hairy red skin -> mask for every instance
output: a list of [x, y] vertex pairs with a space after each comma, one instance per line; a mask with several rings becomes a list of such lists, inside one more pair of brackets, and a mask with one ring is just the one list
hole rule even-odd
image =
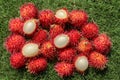
[[54, 13], [50, 10], [43, 10], [39, 12], [38, 16], [40, 23], [43, 28], [50, 28], [50, 24], [51, 26], [54, 22]]
[[40, 31], [36, 32], [32, 39], [34, 43], [35, 42], [41, 44], [45, 42], [47, 40], [48, 34], [46, 30], [41, 30], [43, 29], [39, 30]]
[[13, 18], [15, 19], [10, 19], [9, 24], [9, 29], [12, 33], [16, 33], [23, 34], [23, 30], [22, 30], [24, 22], [19, 18]]
[[62, 26], [54, 24], [54, 25], [51, 26], [49, 34], [50, 34], [50, 38], [52, 39], [56, 37], [58, 35], [64, 32], [64, 30]]
[[108, 61], [107, 57], [98, 52], [94, 51], [90, 53], [89, 60], [89, 64], [91, 67], [95, 67], [94, 68], [103, 70], [105, 68]]
[[[60, 9], [58, 10], [64, 10], [66, 13], [67, 17], [63, 19], [61, 18], [59, 18], [55, 16], [55, 23], [61, 25], [65, 25], [69, 20], [69, 13], [67, 9], [65, 8]], [[56, 13], [58, 11], [57, 9]]]
[[38, 74], [38, 73], [46, 70], [47, 66], [47, 61], [43, 58], [37, 58], [39, 59], [34, 59], [30, 61], [27, 65], [27, 67], [28, 71], [32, 74]]
[[75, 45], [76, 46], [77, 45], [79, 41], [82, 36], [80, 32], [76, 30], [70, 30], [72, 31], [68, 32], [68, 36], [70, 37], [70, 44], [74, 46]]
[[74, 71], [74, 67], [73, 64], [68, 63], [64, 62], [60, 62], [56, 64], [54, 68], [56, 72], [57, 72], [59, 76], [63, 78], [64, 77], [71, 76], [72, 75]]
[[21, 54], [23, 53], [18, 52], [13, 54], [10, 56], [10, 63], [12, 67], [12, 68], [17, 69], [21, 68], [25, 66], [26, 58]]
[[27, 3], [23, 4], [20, 8], [20, 16], [25, 20], [27, 20], [33, 18], [37, 18], [38, 11], [36, 7], [33, 3]]
[[94, 39], [93, 44], [96, 50], [101, 53], [107, 55], [109, 53], [111, 46], [111, 42], [109, 37], [105, 34], [100, 34], [99, 36]]
[[83, 36], [84, 36], [89, 39], [92, 39], [98, 36], [99, 30], [98, 26], [94, 23], [90, 23], [86, 24], [85, 26], [83, 26], [81, 31], [82, 31]]
[[74, 10], [70, 12], [70, 24], [71, 24], [75, 27], [81, 28], [84, 23], [85, 25], [86, 21], [87, 23], [88, 17], [87, 13], [81, 10]]
[[5, 44], [5, 48], [9, 51], [8, 52], [12, 53], [11, 54], [16, 52], [20, 52], [22, 48], [26, 41], [23, 36], [16, 34], [10, 34], [12, 35], [8, 36], [6, 40], [4, 46]]
[[75, 58], [76, 52], [74, 49], [70, 48], [66, 49], [65, 48], [62, 52], [61, 50], [58, 56], [58, 60], [60, 61], [64, 61], [70, 63], [74, 62], [73, 61], [74, 56]]
[[55, 46], [49, 41], [44, 42], [41, 46], [40, 51], [42, 55], [46, 58], [50, 60], [53, 60], [56, 55], [55, 50]]

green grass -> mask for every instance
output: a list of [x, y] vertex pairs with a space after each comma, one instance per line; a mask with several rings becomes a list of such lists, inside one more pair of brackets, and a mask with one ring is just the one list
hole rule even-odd
[[84, 9], [89, 15], [89, 21], [94, 21], [100, 26], [100, 30], [101, 32], [105, 32], [110, 36], [113, 43], [111, 51], [109, 57], [109, 61], [107, 65], [107, 69], [106, 69], [103, 71], [98, 71], [92, 68], [89, 68], [87, 71], [86, 75], [82, 76], [79, 74], [75, 72], [76, 73], [72, 76], [64, 79], [65, 80], [120, 80], [120, 32], [120, 0], [18, 0], [0, 0], [0, 80], [62, 80], [56, 73], [53, 69], [54, 63], [49, 63], [47, 70], [47, 71], [38, 75], [32, 75], [25, 71], [27, 70], [24, 69], [20, 70], [16, 70], [11, 68], [9, 62], [9, 54], [5, 49], [3, 46], [4, 39], [8, 36], [10, 32], [8, 30], [8, 22], [10, 19], [11, 18], [15, 17], [19, 17], [19, 7], [25, 2], [34, 2], [39, 9], [51, 9], [54, 11], [59, 8], [66, 7], [70, 10], [75, 9]]

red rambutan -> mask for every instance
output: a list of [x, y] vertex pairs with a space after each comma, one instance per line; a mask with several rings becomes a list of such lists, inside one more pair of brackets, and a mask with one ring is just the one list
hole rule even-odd
[[105, 34], [100, 34], [99, 36], [94, 39], [93, 44], [96, 50], [101, 53], [106, 55], [106, 53], [107, 55], [110, 50], [111, 46], [111, 42], [109, 37]]
[[30, 73], [34, 74], [38, 74], [38, 73], [43, 71], [46, 70], [47, 66], [47, 61], [43, 58], [37, 58], [39, 59], [34, 59], [30, 61], [27, 65], [27, 68]]
[[102, 69], [100, 70], [104, 69], [107, 63], [107, 61], [108, 61], [106, 56], [102, 55], [102, 54], [95, 51], [93, 52], [91, 52], [89, 58], [89, 62], [90, 66], [98, 69]]
[[20, 8], [20, 15], [23, 19], [27, 20], [32, 18], [36, 18], [38, 13], [38, 11], [36, 7], [33, 3], [27, 3], [23, 4]]
[[54, 68], [56, 72], [57, 72], [59, 76], [63, 78], [64, 77], [71, 76], [72, 75], [74, 71], [74, 67], [73, 64], [68, 63], [64, 62], [60, 62], [56, 64]]
[[90, 23], [86, 24], [86, 25], [82, 27], [82, 32], [83, 36], [89, 39], [92, 39], [98, 36], [99, 31], [98, 26], [94, 23]]
[[80, 29], [82, 25], [87, 22], [88, 18], [88, 17], [87, 13], [81, 10], [74, 10], [70, 12], [70, 23], [75, 27], [79, 27]]
[[6, 39], [5, 44], [5, 46], [8, 51], [8, 52], [12, 53], [21, 51], [22, 47], [25, 43], [26, 40], [24, 39], [25, 38], [20, 35], [16, 34], [12, 34]]
[[50, 10], [42, 10], [44, 11], [40, 11], [38, 16], [40, 23], [43, 28], [50, 28], [50, 24], [51, 26], [54, 22], [54, 13]]
[[25, 66], [26, 58], [21, 54], [23, 53], [17, 52], [19, 53], [15, 53], [10, 56], [10, 63], [13, 68], [18, 69]]

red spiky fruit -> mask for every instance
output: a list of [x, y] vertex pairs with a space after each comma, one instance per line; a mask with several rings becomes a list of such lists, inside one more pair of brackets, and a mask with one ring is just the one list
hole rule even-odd
[[84, 74], [85, 70], [86, 71], [88, 67], [88, 59], [85, 55], [81, 54], [77, 56], [76, 56], [74, 60], [74, 65], [76, 69], [79, 73]]
[[38, 55], [39, 55], [39, 45], [36, 43], [31, 42], [24, 44], [24, 46], [22, 48], [22, 52], [23, 56], [28, 57], [34, 57]]
[[47, 61], [43, 58], [37, 58], [39, 59], [34, 59], [30, 61], [27, 65], [27, 67], [28, 71], [32, 74], [38, 74], [38, 73], [46, 70], [47, 66]]
[[32, 39], [33, 41], [40, 44], [44, 43], [47, 39], [48, 35], [48, 32], [45, 30], [41, 30], [43, 29], [39, 30], [40, 31], [36, 32]]
[[88, 16], [86, 12], [81, 10], [74, 10], [70, 12], [70, 23], [75, 27], [81, 28], [82, 25], [87, 22], [88, 18]]
[[68, 32], [68, 34], [70, 38], [70, 44], [73, 45], [77, 45], [81, 37], [82, 37], [80, 32], [76, 30], [70, 30], [72, 31]]
[[40, 49], [41, 53], [44, 57], [48, 59], [53, 60], [56, 55], [55, 50], [55, 48], [53, 44], [49, 41], [45, 42], [44, 42], [41, 47]]
[[43, 10], [41, 11], [40, 11], [38, 16], [40, 23], [43, 28], [50, 28], [50, 24], [51, 26], [54, 22], [54, 13], [50, 10]]
[[68, 35], [63, 33], [58, 35], [54, 38], [53, 44], [54, 44], [56, 48], [64, 48], [69, 45], [70, 41], [70, 39]]
[[68, 22], [69, 18], [68, 20], [69, 16], [69, 14], [67, 9], [66, 8], [62, 8], [62, 9], [57, 10], [55, 14], [55, 23], [58, 24], [63, 25]]
[[16, 34], [12, 34], [9, 36], [8, 37], [5, 42], [5, 46], [8, 51], [8, 52], [12, 53], [21, 51], [22, 47], [25, 43], [26, 40], [25, 40], [23, 36]]
[[54, 24], [54, 25], [51, 26], [50, 31], [50, 38], [52, 38], [52, 39], [58, 35], [64, 32], [64, 30], [62, 26]]
[[77, 46], [77, 50], [80, 52], [85, 53], [89, 53], [93, 48], [91, 42], [86, 39], [84, 39], [80, 41]]
[[98, 26], [94, 23], [87, 23], [87, 24], [83, 26], [81, 31], [82, 31], [83, 36], [89, 39], [92, 39], [98, 36], [99, 30]]
[[38, 11], [36, 7], [33, 3], [27, 3], [23, 4], [20, 8], [20, 15], [23, 19], [27, 20], [32, 18], [36, 18], [38, 13]]
[[100, 34], [99, 36], [94, 39], [93, 44], [96, 50], [101, 53], [107, 55], [110, 50], [111, 46], [111, 42], [109, 37], [105, 34]]
[[23, 26], [23, 30], [24, 34], [28, 36], [32, 36], [36, 31], [39, 27], [39, 21], [36, 19], [29, 19], [28, 21], [27, 19]]
[[89, 60], [89, 65], [92, 67], [99, 69], [102, 69], [100, 70], [104, 69], [108, 61], [106, 56], [105, 56], [98, 52], [94, 51], [90, 53]]
[[60, 52], [58, 56], [58, 60], [61, 61], [69, 62], [69, 63], [73, 62], [73, 58], [75, 57], [76, 53], [77, 52], [73, 49], [71, 48], [67, 48], [69, 49], [66, 49]]
[[73, 64], [68, 63], [64, 62], [60, 62], [56, 64], [54, 68], [56, 72], [57, 72], [59, 76], [63, 78], [64, 77], [71, 76], [72, 75], [74, 71], [74, 67]]
[[13, 54], [10, 56], [10, 62], [11, 66], [15, 69], [17, 69], [21, 68], [25, 66], [26, 58], [21, 54], [23, 53], [18, 52]]
[[9, 22], [9, 30], [13, 33], [18, 33], [23, 34], [23, 30], [22, 30], [24, 22], [19, 18], [13, 18], [15, 19], [11, 19]]

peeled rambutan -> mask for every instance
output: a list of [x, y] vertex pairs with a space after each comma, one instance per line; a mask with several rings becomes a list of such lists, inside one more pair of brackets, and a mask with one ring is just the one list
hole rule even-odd
[[46, 70], [47, 66], [47, 61], [43, 58], [37, 58], [39, 59], [34, 59], [30, 61], [27, 65], [27, 67], [28, 71], [32, 74], [38, 74], [38, 73], [43, 71]]
[[25, 66], [26, 58], [21, 54], [23, 53], [18, 52], [13, 54], [10, 56], [10, 63], [13, 68], [18, 69]]
[[67, 9], [66, 8], [62, 8], [62, 9], [57, 10], [55, 14], [55, 23], [58, 24], [63, 25], [68, 22], [69, 18], [69, 14]]
[[39, 30], [40, 31], [36, 32], [32, 39], [34, 42], [41, 44], [46, 41], [48, 36], [48, 32], [45, 30], [41, 30], [43, 29]]
[[54, 68], [56, 72], [57, 72], [59, 76], [63, 78], [64, 77], [71, 76], [72, 75], [74, 71], [74, 67], [73, 64], [68, 63], [64, 62], [60, 62], [56, 64]]
[[50, 38], [53, 38], [60, 34], [64, 32], [64, 30], [62, 26], [54, 24], [54, 25], [51, 26], [50, 31]]
[[83, 26], [81, 31], [82, 31], [83, 36], [89, 39], [92, 39], [98, 36], [99, 30], [98, 26], [94, 23], [87, 23], [87, 24]]
[[70, 38], [70, 44], [73, 45], [77, 45], [81, 37], [82, 36], [80, 32], [76, 30], [70, 30], [72, 31], [68, 32], [68, 34]]
[[30, 36], [34, 34], [39, 27], [38, 28], [39, 24], [39, 21], [36, 19], [31, 19], [29, 20], [28, 20], [25, 22], [23, 27], [23, 31], [25, 35]]
[[43, 56], [48, 59], [53, 60], [56, 55], [55, 51], [55, 47], [54, 46], [50, 41], [48, 41], [44, 42], [41, 46], [40, 51]]
[[90, 41], [86, 39], [84, 39], [80, 41], [77, 46], [77, 50], [80, 52], [85, 53], [89, 53], [93, 48], [93, 47]]
[[70, 41], [70, 39], [68, 35], [63, 33], [58, 35], [54, 38], [53, 44], [54, 44], [56, 48], [64, 48], [69, 45]]
[[40, 23], [43, 28], [50, 28], [50, 24], [51, 26], [54, 22], [54, 13], [50, 10], [43, 10], [41, 11], [40, 11], [38, 16]]
[[74, 65], [76, 69], [79, 73], [84, 74], [84, 71], [87, 70], [88, 66], [88, 58], [84, 55], [79, 55], [75, 57], [74, 61]]
[[23, 56], [28, 57], [34, 57], [38, 55], [39, 55], [39, 45], [36, 43], [31, 42], [29, 43], [24, 44], [24, 46], [22, 48], [22, 52]]
[[73, 58], [75, 57], [76, 53], [75, 49], [69, 48], [67, 49], [66, 49], [60, 52], [58, 56], [58, 60], [61, 61], [69, 62], [69, 63], [73, 62]]
[[103, 34], [105, 33], [101, 34], [97, 37], [94, 39], [93, 44], [96, 50], [101, 53], [107, 55], [110, 50], [111, 46], [111, 42], [109, 37], [105, 34]]
[[23, 34], [23, 29], [22, 31], [24, 22], [19, 18], [14, 18], [16, 19], [11, 19], [9, 22], [9, 30], [13, 33], [18, 33]]
[[105, 68], [106, 65], [108, 60], [107, 61], [107, 57], [98, 52], [94, 51], [90, 53], [89, 60], [89, 65], [92, 67], [99, 69], [101, 69], [101, 70]]
[[20, 15], [23, 19], [27, 20], [32, 18], [36, 18], [38, 13], [38, 11], [36, 7], [33, 3], [27, 3], [23, 4], [20, 8]]
[[70, 24], [71, 24], [75, 27], [81, 28], [83, 24], [87, 22], [88, 18], [88, 16], [86, 12], [81, 10], [74, 10], [70, 12]]
[[8, 52], [12, 53], [16, 52], [20, 52], [22, 48], [22, 47], [25, 43], [26, 40], [24, 39], [25, 38], [20, 35], [16, 34], [10, 34], [12, 35], [8, 36], [7, 40], [6, 38], [5, 44], [4, 44], [6, 48], [8, 51]]

